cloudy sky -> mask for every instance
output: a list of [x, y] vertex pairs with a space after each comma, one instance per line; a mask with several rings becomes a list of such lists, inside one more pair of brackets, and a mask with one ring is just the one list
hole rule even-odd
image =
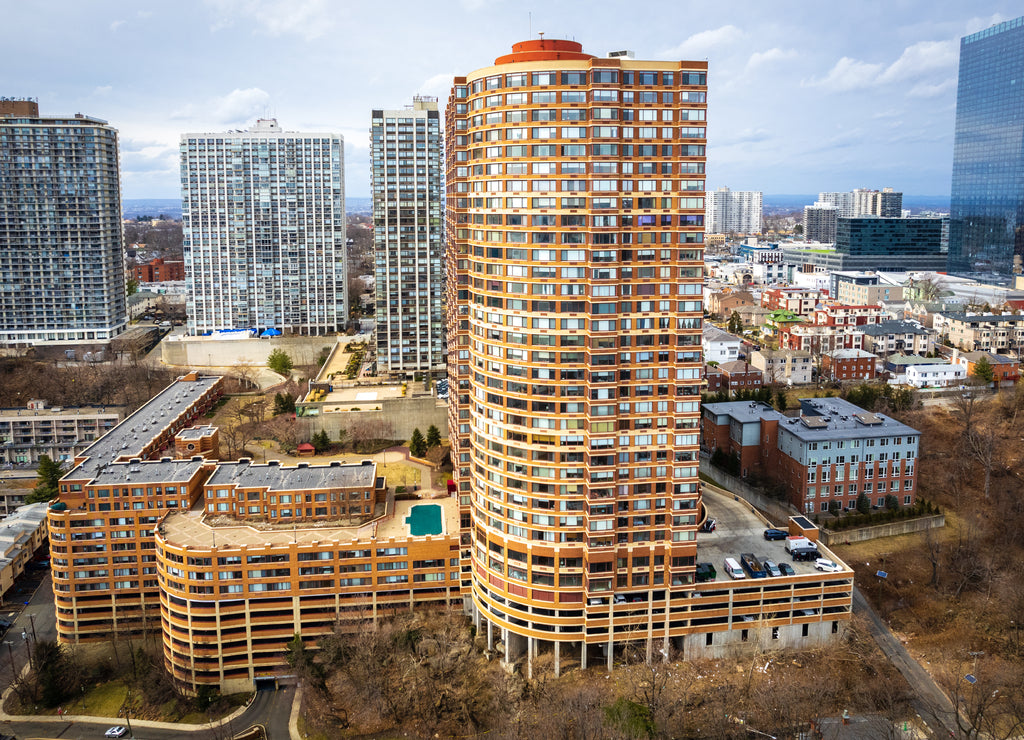
[[708, 184], [778, 194], [889, 186], [915, 195], [949, 195], [959, 37], [1021, 14], [1020, 1], [862, 0], [855, 2], [631, 2], [596, 0], [517, 2], [494, 0], [191, 0], [138, 2], [122, 0], [2, 0], [5, 62], [0, 68], [0, 95], [38, 97], [42, 113], [82, 113], [110, 120], [120, 131], [125, 198], [179, 198], [177, 144], [179, 133], [248, 127], [257, 117], [275, 116], [286, 130], [337, 131], [345, 135], [347, 193], [358, 198], [369, 195], [368, 130], [370, 109], [402, 107], [417, 93], [446, 100], [452, 77], [488, 65], [514, 43], [543, 31], [547, 37], [575, 38], [593, 55], [628, 48], [640, 59], [705, 59], [709, 60]]

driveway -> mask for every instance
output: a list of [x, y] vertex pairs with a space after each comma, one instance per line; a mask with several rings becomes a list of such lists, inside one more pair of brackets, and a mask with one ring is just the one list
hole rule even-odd
[[926, 724], [934, 737], [939, 738], [951, 737], [955, 728], [952, 720], [955, 710], [950, 700], [934, 681], [931, 676], [910, 654], [870, 605], [856, 586], [853, 592], [853, 612], [865, 617], [869, 630], [883, 653], [901, 673], [907, 682], [913, 695], [912, 706]]

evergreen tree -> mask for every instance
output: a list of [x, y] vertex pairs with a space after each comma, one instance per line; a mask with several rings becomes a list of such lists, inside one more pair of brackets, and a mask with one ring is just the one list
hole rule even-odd
[[433, 448], [441, 445], [441, 436], [439, 430], [436, 425], [431, 424], [428, 429], [426, 436], [426, 444], [428, 448]]
[[783, 412], [787, 410], [788, 406], [788, 395], [785, 389], [780, 388], [776, 391], [775, 402], [775, 406], [778, 411]]
[[279, 348], [275, 348], [269, 355], [267, 359], [267, 367], [280, 374], [287, 376], [291, 371], [293, 367], [293, 362], [289, 355], [283, 350]]
[[316, 453], [322, 453], [327, 451], [331, 444], [329, 436], [325, 430], [322, 430], [312, 435], [310, 441], [313, 446]]
[[991, 363], [984, 354], [976, 362], [971, 374], [979, 381], [986, 384], [992, 383], [994, 379], [994, 369]]
[[856, 508], [859, 513], [864, 514], [870, 513], [871, 509], [871, 504], [869, 499], [865, 493], [861, 492], [858, 496], [856, 502]]
[[426, 454], [427, 448], [426, 442], [422, 434], [418, 428], [414, 428], [409, 444], [410, 454], [415, 457], [422, 457]]
[[737, 334], [741, 334], [743, 330], [743, 322], [738, 312], [734, 310], [731, 315], [728, 321], [727, 328], [730, 333]]
[[276, 393], [274, 400], [274, 407], [273, 412], [275, 416], [286, 413], [295, 413], [295, 397], [289, 393]]
[[59, 481], [64, 473], [59, 463], [52, 460], [49, 456], [44, 454], [39, 457], [37, 476], [37, 485], [26, 498], [26, 503], [34, 503], [48, 501], [56, 497], [59, 491]]

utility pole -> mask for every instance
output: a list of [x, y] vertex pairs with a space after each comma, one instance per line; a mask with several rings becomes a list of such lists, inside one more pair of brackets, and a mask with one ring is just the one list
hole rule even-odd
[[29, 616], [32, 634], [34, 644], [38, 643], [34, 621], [34, 613], [27, 616]]

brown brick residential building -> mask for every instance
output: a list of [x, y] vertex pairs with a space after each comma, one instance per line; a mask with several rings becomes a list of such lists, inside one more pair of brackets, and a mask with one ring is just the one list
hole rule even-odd
[[718, 366], [706, 366], [705, 371], [707, 379], [707, 392], [712, 393], [726, 391], [732, 394], [740, 390], [757, 391], [762, 387], [763, 379], [761, 371], [746, 361], [737, 360], [725, 363]]
[[822, 373], [825, 378], [836, 381], [870, 380], [876, 377], [876, 365], [879, 359], [870, 352], [858, 349], [838, 349], [824, 354], [822, 358]]
[[138, 265], [133, 269], [135, 279], [142, 283], [173, 281], [185, 281], [184, 261], [172, 261], [168, 262], [161, 258], [155, 258], [146, 264]]
[[854, 508], [858, 495], [865, 494], [873, 505], [884, 506], [887, 496], [895, 496], [900, 506], [913, 504], [916, 493], [916, 466], [920, 432], [885, 415], [870, 413], [837, 397], [820, 399], [802, 399], [800, 416], [786, 416], [764, 404], [753, 402], [732, 402], [704, 404], [702, 425], [702, 446], [710, 452], [719, 449], [739, 459], [741, 476], [761, 475], [783, 486], [791, 503], [806, 513], [827, 511], [832, 501], [845, 509]]

